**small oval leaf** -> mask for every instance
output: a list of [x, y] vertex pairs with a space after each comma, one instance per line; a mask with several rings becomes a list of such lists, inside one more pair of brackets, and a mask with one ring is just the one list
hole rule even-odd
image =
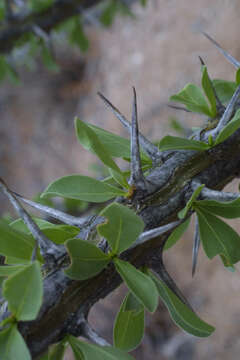
[[104, 253], [95, 245], [85, 240], [77, 239], [71, 239], [66, 242], [66, 247], [68, 251], [71, 258], [71, 263], [70, 267], [65, 270], [66, 275], [74, 279], [79, 280], [83, 280], [87, 279], [96, 275], [100, 272], [106, 267], [110, 260], [109, 256]]
[[108, 200], [118, 196], [123, 196], [127, 194], [121, 190], [117, 188], [102, 182], [86, 176], [76, 175], [69, 175], [61, 178], [51, 183], [42, 194], [41, 197], [43, 198], [51, 196], [58, 196], [66, 198], [81, 200], [92, 202], [104, 202]]
[[208, 116], [211, 116], [211, 110], [210, 110], [203, 94], [200, 88], [194, 84], [189, 83], [178, 93], [170, 97], [170, 101], [173, 101], [178, 102], [183, 104], [191, 111], [199, 113], [202, 113]]
[[207, 98], [211, 106], [211, 117], [215, 117], [217, 114], [217, 112], [216, 99], [212, 82], [209, 77], [207, 69], [207, 68], [204, 64], [202, 72], [202, 87]]
[[0, 351], [1, 359], [4, 360], [31, 360], [31, 356], [22, 336], [17, 329], [17, 325], [13, 325], [6, 329], [7, 330], [2, 330], [0, 333]]
[[73, 350], [76, 360], [133, 360], [133, 359], [130, 355], [119, 349], [114, 348], [110, 346], [99, 346], [91, 344], [81, 341], [76, 338], [72, 336], [69, 337], [69, 342]]
[[195, 209], [197, 213], [199, 225], [199, 229], [201, 241], [203, 245], [204, 250], [206, 254], [210, 259], [217, 255], [223, 255], [229, 262], [228, 266], [234, 264], [240, 260], [240, 237], [234, 229], [211, 213], [204, 210], [204, 208], [197, 206]]
[[233, 117], [230, 122], [229, 121], [225, 127], [224, 125], [224, 127], [218, 135], [214, 143], [214, 145], [220, 144], [221, 143], [227, 139], [229, 137], [236, 131], [240, 128], [240, 109], [238, 109]]
[[115, 320], [113, 337], [114, 335], [114, 346], [121, 349], [126, 351], [130, 351], [136, 348], [141, 342], [142, 338], [144, 334], [144, 309], [142, 304], [140, 304], [133, 294], [129, 293], [125, 298], [122, 304]]
[[178, 326], [188, 333], [198, 337], [206, 337], [210, 336], [215, 329], [213, 327], [202, 320], [190, 309], [167, 287], [165, 283], [160, 280], [155, 276], [151, 272], [151, 277], [155, 283], [157, 287], [160, 296], [162, 300], [168, 309], [169, 312], [172, 319], [176, 324]]
[[129, 263], [116, 258], [114, 262], [116, 269], [121, 276], [124, 281], [129, 289], [136, 297], [150, 312], [154, 312], [156, 310], [158, 303], [158, 293], [155, 285], [150, 277], [142, 272], [138, 270], [132, 265]]
[[43, 290], [41, 271], [40, 265], [38, 261], [36, 261], [31, 264], [26, 266], [21, 270], [15, 273], [6, 280], [4, 281], [3, 290], [3, 295], [8, 302], [9, 309], [14, 315], [18, 320], [26, 321], [33, 320], [36, 318], [40, 308], [42, 302]]
[[176, 228], [175, 229], [168, 238], [165, 244], [163, 249], [164, 251], [169, 249], [170, 248], [181, 238], [183, 234], [187, 229], [189, 225], [190, 221], [190, 218], [187, 219], [187, 220], [182, 223]]
[[198, 206], [202, 208], [206, 211], [222, 217], [230, 219], [239, 218], [240, 216], [240, 198], [233, 201], [223, 202], [219, 202], [212, 200], [204, 200], [196, 201], [196, 206]]
[[98, 225], [98, 231], [100, 235], [106, 238], [112, 249], [113, 253], [119, 254], [130, 247], [141, 233], [144, 227], [144, 224], [141, 218], [135, 214], [135, 212], [127, 207], [117, 203], [112, 203], [103, 210], [99, 215], [107, 218], [107, 222], [103, 224]]
[[159, 143], [159, 150], [163, 151], [174, 150], [187, 150], [204, 151], [208, 149], [209, 149], [209, 145], [203, 142], [179, 137], [172, 136], [166, 135]]

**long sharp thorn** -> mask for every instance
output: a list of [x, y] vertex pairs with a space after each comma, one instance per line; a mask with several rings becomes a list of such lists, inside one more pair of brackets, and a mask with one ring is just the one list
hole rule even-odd
[[[159, 159], [160, 161], [162, 157], [157, 147], [153, 144], [146, 138], [140, 133], [139, 134], [139, 141], [143, 149], [154, 162], [159, 162]], [[105, 104], [114, 114], [127, 130], [131, 133], [131, 125], [130, 123], [112, 103], [105, 97], [102, 93], [98, 92], [99, 97], [102, 99]]]
[[26, 199], [20, 195], [14, 192], [13, 192], [16, 197], [20, 200], [32, 207], [54, 218], [59, 220], [64, 223], [69, 225], [81, 227], [85, 224], [85, 219], [83, 219], [67, 214], [63, 212], [39, 203]]
[[[23, 221], [24, 222], [35, 239], [40, 249], [40, 252], [43, 257], [50, 266], [54, 265], [56, 261], [59, 257], [63, 255], [63, 246], [58, 246], [49, 240], [36, 224], [28, 213], [22, 206], [16, 197], [11, 191], [6, 184], [1, 178], [0, 181], [0, 187], [8, 198], [14, 208]], [[32, 259], [35, 259], [36, 255], [36, 248], [33, 249]]]
[[152, 229], [144, 232], [140, 235], [136, 241], [131, 247], [132, 248], [137, 246], [138, 245], [145, 243], [145, 242], [164, 234], [165, 233], [168, 231], [172, 230], [182, 223], [182, 220], [178, 220], [168, 224]]
[[145, 181], [141, 167], [140, 151], [139, 142], [138, 120], [136, 91], [134, 87], [133, 88], [133, 97], [132, 116], [131, 137], [131, 169], [130, 184], [136, 186], [136, 188], [145, 188]]
[[193, 277], [196, 271], [197, 262], [200, 245], [200, 239], [199, 228], [198, 219], [196, 218], [195, 226], [194, 239], [192, 255], [192, 277]]
[[229, 62], [237, 68], [239, 68], [240, 66], [240, 62], [238, 61], [231, 55], [222, 48], [215, 40], [206, 33], [204, 32], [202, 32], [203, 35], [214, 44], [217, 48], [224, 56]]

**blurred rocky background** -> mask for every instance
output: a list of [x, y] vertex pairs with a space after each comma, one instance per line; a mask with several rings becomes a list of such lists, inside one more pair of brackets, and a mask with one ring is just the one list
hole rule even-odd
[[[238, 0], [202, 0], [198, 1], [178, 0], [149, 0], [145, 10], [136, 2], [133, 7], [134, 19], [126, 17], [118, 17], [111, 28], [105, 30], [97, 21], [86, 29], [91, 44], [89, 51], [82, 56], [78, 50], [63, 44], [57, 47], [57, 61], [62, 70], [58, 73], [50, 73], [39, 63], [34, 72], [26, 71], [23, 66], [20, 74], [21, 84], [17, 86], [5, 82], [0, 84], [0, 176], [4, 178], [12, 189], [29, 198], [43, 190], [47, 184], [57, 178], [71, 173], [94, 174], [91, 164], [97, 164], [97, 160], [80, 147], [74, 133], [73, 118], [77, 115], [82, 119], [122, 135], [128, 135], [111, 113], [105, 107], [97, 95], [97, 91], [101, 91], [109, 99], [129, 118], [131, 111], [132, 85], [136, 87], [138, 96], [140, 127], [142, 132], [150, 139], [157, 140], [167, 133], [176, 134], [170, 125], [171, 119], [176, 118], [186, 126], [198, 126], [205, 120], [199, 116], [173, 110], [167, 107], [169, 96], [178, 91], [188, 82], [200, 83], [200, 66], [198, 55], [202, 57], [208, 67], [209, 74], [214, 78], [234, 79], [234, 69], [200, 32], [205, 31], [213, 37], [236, 58], [240, 61], [240, 48], [238, 40], [240, 5]], [[210, 262], [201, 251], [198, 266], [194, 280], [191, 276], [191, 263], [192, 231], [188, 231], [175, 247], [165, 254], [168, 269], [195, 309], [204, 319], [216, 327], [215, 333], [208, 339], [197, 339], [180, 331], [171, 321], [163, 306], [152, 316], [146, 316], [146, 332], [143, 343], [133, 354], [137, 360], [189, 360], [238, 359], [240, 351], [240, 286], [239, 271], [232, 273], [225, 270], [217, 258]], [[124, 288], [119, 288], [116, 292], [93, 308], [90, 315], [91, 322], [98, 331], [110, 341], [114, 316], [124, 294]], [[0, 196], [2, 214], [10, 211], [10, 207], [5, 199]], [[65, 359], [72, 359], [70, 352]], [[237, 183], [228, 188], [237, 187]]]

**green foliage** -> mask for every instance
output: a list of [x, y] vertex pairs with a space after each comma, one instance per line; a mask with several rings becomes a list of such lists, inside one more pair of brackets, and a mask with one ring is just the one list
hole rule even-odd
[[73, 27], [69, 37], [70, 43], [71, 43], [79, 47], [79, 48], [82, 52], [86, 52], [88, 50], [89, 46], [89, 41], [84, 32], [83, 26], [81, 21], [79, 17], [75, 17], [73, 20]]
[[6, 329], [5, 329], [0, 332], [0, 350], [1, 358], [7, 360], [31, 360], [31, 357], [27, 347], [21, 335], [17, 329], [17, 325], [13, 324]]
[[209, 102], [211, 110], [211, 117], [215, 117], [217, 114], [216, 97], [214, 91], [213, 85], [211, 80], [210, 79], [208, 73], [207, 68], [204, 64], [202, 71], [202, 87], [207, 98]]
[[220, 144], [220, 143], [224, 141], [231, 136], [234, 132], [240, 128], [240, 109], [238, 109], [235, 114], [234, 116], [220, 132], [217, 137], [214, 143], [214, 145]]
[[135, 296], [150, 312], [154, 312], [156, 310], [158, 303], [158, 295], [156, 287], [150, 277], [142, 272], [138, 270], [131, 264], [115, 257], [114, 262], [116, 269], [130, 290]]
[[118, 1], [114, 0], [108, 0], [104, 9], [100, 17], [100, 20], [102, 24], [106, 27], [110, 27], [113, 23], [113, 22], [118, 10]]
[[140, 217], [135, 214], [132, 210], [122, 205], [117, 203], [113, 203], [106, 207], [106, 208], [99, 214], [107, 219], [105, 223], [98, 226], [98, 231], [100, 235], [106, 238], [108, 242], [112, 249], [113, 254], [119, 254], [129, 248], [134, 242], [143, 230], [144, 224]]
[[[67, 269], [64, 261], [65, 274], [72, 279], [85, 281], [99, 274], [105, 269], [112, 271], [116, 270], [130, 291], [124, 299], [116, 317], [113, 334], [114, 346], [99, 346], [80, 341], [71, 335], [61, 342], [52, 346], [42, 360], [63, 360], [67, 343], [71, 346], [76, 360], [129, 360], [133, 358], [126, 353], [139, 345], [144, 335], [144, 314], [145, 308], [152, 313], [157, 309], [159, 295], [176, 325], [193, 336], [206, 337], [212, 334], [214, 328], [202, 320], [162, 281], [145, 268], [138, 269], [129, 262], [123, 260], [126, 254], [121, 254], [131, 248], [144, 229], [144, 221], [136, 214], [145, 204], [131, 202], [131, 189], [128, 183], [129, 170], [122, 171], [112, 158], [120, 158], [130, 161], [130, 141], [96, 126], [84, 122], [76, 117], [75, 124], [77, 138], [83, 147], [98, 157], [111, 175], [101, 181], [87, 176], [77, 175], [66, 176], [51, 182], [41, 196], [40, 202], [45, 202], [54, 195], [66, 199], [65, 207], [72, 210], [85, 210], [88, 206], [88, 202], [102, 203], [120, 196], [125, 198], [127, 206], [114, 202], [97, 211], [104, 221], [97, 226], [94, 242], [89, 239], [83, 240], [77, 237], [81, 229], [74, 226], [53, 224], [38, 218], [32, 218], [48, 239], [57, 244], [65, 245], [71, 262]], [[2, 321], [0, 335], [0, 357], [10, 360], [30, 359], [30, 354], [24, 341], [17, 329], [17, 321], [31, 321], [36, 319], [42, 303], [43, 291], [41, 268], [44, 260], [37, 249], [37, 260], [33, 261], [32, 256], [36, 241], [27, 227], [20, 218], [12, 222], [0, 220], [0, 255], [5, 256], [5, 264], [0, 267], [0, 282], [3, 297], [7, 302], [11, 315]], [[164, 246], [164, 250], [171, 248], [178, 241], [189, 226], [191, 212], [197, 212], [200, 239], [207, 257], [211, 259], [218, 254], [224, 265], [230, 269], [240, 260], [240, 236], [218, 216], [230, 219], [240, 217], [240, 199], [221, 203], [213, 200], [198, 200], [200, 193], [205, 185], [200, 185], [193, 193], [186, 205], [178, 214], [182, 222], [169, 236]], [[191, 111], [200, 113], [212, 118], [218, 118], [215, 90], [223, 104], [229, 100], [240, 81], [240, 69], [236, 74], [236, 82], [210, 79], [206, 66], [202, 66], [202, 90], [194, 84], [188, 84], [177, 94], [170, 99], [182, 103]], [[240, 128], [240, 110], [238, 109], [231, 120], [221, 131], [216, 138], [210, 133], [208, 143], [179, 137], [167, 136], [159, 142], [159, 151], [180, 150], [206, 151], [226, 140]], [[81, 21], [78, 17], [73, 17], [63, 26], [71, 42], [75, 44], [83, 51], [87, 50], [88, 44]], [[100, 19], [107, 26], [111, 25], [117, 12], [129, 13], [125, 5], [118, 1], [107, 1]], [[33, 49], [41, 45], [43, 60], [49, 68], [56, 69], [56, 65], [48, 44], [32, 36], [26, 36], [21, 43], [30, 41]], [[16, 76], [15, 71], [5, 57], [0, 57], [0, 78], [7, 76]], [[52, 1], [31, 1], [32, 10], [45, 11]], [[152, 166], [152, 160], [141, 150], [142, 169], [146, 173]], [[103, 237], [108, 243], [105, 253], [98, 246]], [[138, 258], [134, 257], [130, 260], [139, 267]], [[142, 5], [146, 7], [146, 1], [140, 0]]]
[[227, 261], [230, 266], [234, 264], [240, 260], [240, 236], [227, 224], [209, 212], [205, 211], [204, 207], [202, 207], [195, 205], [195, 209], [197, 213], [198, 219], [200, 236], [203, 247], [206, 254], [210, 259], [217, 255], [223, 255]]
[[223, 104], [227, 103], [230, 100], [234, 93], [237, 87], [237, 85], [235, 82], [222, 80], [223, 79], [213, 79], [213, 85], [220, 100]]
[[239, 218], [240, 216], [240, 199], [237, 199], [233, 201], [223, 202], [219, 202], [212, 200], [201, 200], [196, 202], [195, 205], [196, 206], [201, 209], [203, 208], [203, 210], [219, 216], [222, 217], [230, 219]]
[[236, 73], [236, 84], [239, 85], [240, 85], [240, 68], [239, 68]]
[[71, 239], [67, 241], [66, 246], [72, 261], [71, 265], [65, 272], [68, 276], [74, 279], [80, 280], [84, 280], [94, 276], [103, 270], [110, 261], [110, 257], [102, 252], [97, 246], [87, 241], [79, 239]]
[[126, 179], [124, 175], [117, 165], [113, 160], [110, 153], [107, 149], [103, 144], [101, 140], [96, 134], [94, 130], [85, 123], [79, 119], [75, 117], [75, 123], [76, 133], [79, 141], [83, 147], [96, 155], [109, 169], [111, 174], [117, 182], [122, 186], [128, 188], [129, 186]]
[[[35, 222], [46, 236], [46, 237], [57, 244], [62, 244], [67, 240], [76, 236], [79, 232], [79, 228], [74, 226], [66, 225], [56, 225], [44, 220], [36, 218], [33, 218]], [[29, 230], [22, 220], [23, 219], [18, 219], [11, 223], [10, 226], [15, 229], [19, 231], [23, 232], [27, 234], [33, 239], [33, 237], [30, 232]]]
[[24, 269], [24, 265], [14, 265], [10, 266], [0, 266], [0, 277], [5, 277], [10, 276], [23, 269]]
[[144, 307], [136, 298], [132, 293], [128, 293], [123, 302], [116, 317], [114, 327], [114, 346], [121, 349], [126, 351], [130, 351], [137, 347], [140, 343], [144, 334]]
[[47, 44], [46, 44], [42, 41], [41, 47], [42, 47], [41, 52], [43, 64], [45, 65], [47, 69], [54, 72], [58, 72], [60, 71], [60, 67], [57, 64], [54, 58], [53, 54], [51, 50]]
[[[105, 148], [111, 157], [114, 157], [126, 159], [130, 159], [130, 140], [117, 135], [103, 129], [91, 124], [87, 124], [95, 133], [99, 139], [100, 139], [102, 144]], [[152, 164], [152, 163], [151, 159], [147, 156], [143, 150], [141, 152], [141, 160], [143, 164]]]
[[12, 274], [8, 279], [4, 281], [3, 288], [3, 295], [8, 302], [8, 307], [9, 309], [17, 320], [25, 321], [34, 320], [38, 314], [42, 301], [43, 292], [42, 281], [40, 266], [39, 262], [36, 261], [31, 264], [24, 267], [18, 271]]
[[204, 151], [208, 149], [209, 149], [209, 145], [201, 141], [192, 140], [179, 137], [170, 136], [168, 135], [163, 138], [159, 143], [159, 150], [163, 151], [172, 150], [189, 150]]
[[200, 88], [197, 86], [193, 84], [189, 83], [178, 93], [170, 97], [170, 101], [173, 101], [181, 103], [185, 105], [186, 105], [187, 109], [191, 111], [204, 114], [211, 117], [212, 115], [211, 109], [210, 109]]
[[76, 360], [86, 360], [84, 359], [91, 360], [133, 360], [133, 358], [122, 350], [114, 348], [110, 346], [99, 346], [91, 344], [81, 341], [76, 338], [72, 336], [69, 336], [69, 342], [73, 351], [75, 359]]
[[152, 278], [156, 285], [159, 293], [159, 295], [166, 306], [167, 307], [172, 319], [176, 324], [178, 326], [188, 333], [198, 337], [207, 337], [211, 335], [215, 328], [213, 327], [202, 320], [190, 309], [170, 290], [165, 283], [160, 280], [150, 272]]
[[[0, 254], [6, 256], [7, 258], [12, 257], [18, 259], [18, 263], [27, 263], [30, 261], [35, 242], [29, 235], [20, 232], [12, 228], [5, 223], [0, 220], [0, 231], [1, 235], [0, 248]], [[7, 263], [10, 263], [7, 259]]]
[[99, 202], [103, 202], [113, 198], [117, 196], [124, 196], [127, 194], [120, 189], [102, 182], [86, 176], [76, 175], [69, 175], [61, 178], [51, 183], [41, 195], [42, 198], [56, 196], [73, 199], [81, 200], [98, 203]]
[[184, 208], [178, 213], [178, 217], [181, 219], [185, 218], [188, 212], [191, 208], [195, 200], [197, 199], [205, 185], [200, 185], [193, 193], [191, 197]]
[[64, 341], [57, 343], [50, 347], [49, 353], [48, 355], [47, 360], [64, 360], [64, 354], [67, 347], [67, 345], [65, 341]]
[[168, 238], [164, 246], [164, 250], [168, 250], [170, 248], [174, 245], [176, 244], [176, 243], [182, 236], [187, 229], [189, 225], [190, 221], [190, 218], [188, 218], [188, 219], [179, 225], [171, 234]]
[[37, 12], [40, 11], [40, 12], [45, 10], [50, 6], [53, 4], [54, 0], [31, 0], [30, 3], [30, 5], [31, 9]]

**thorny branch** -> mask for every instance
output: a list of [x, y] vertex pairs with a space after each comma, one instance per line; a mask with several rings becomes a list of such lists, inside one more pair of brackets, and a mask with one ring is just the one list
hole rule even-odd
[[[138, 212], [145, 224], [145, 230], [139, 237], [135, 245], [120, 256], [138, 267], [145, 265], [153, 269], [168, 286], [187, 304], [188, 303], [166, 270], [163, 263], [163, 247], [168, 237], [176, 226], [180, 224], [177, 214], [184, 207], [196, 188], [201, 184], [206, 184], [201, 193], [201, 198], [217, 199], [219, 201], [227, 201], [239, 198], [239, 194], [232, 194], [221, 192], [224, 186], [240, 174], [240, 161], [239, 157], [240, 145], [240, 128], [224, 142], [204, 152], [188, 151], [172, 151], [161, 154], [155, 146], [139, 134], [139, 141], [144, 148], [154, 159], [158, 159], [146, 177], [146, 181], [151, 184], [151, 188], [141, 193], [138, 199]], [[19, 328], [27, 343], [34, 359], [44, 352], [50, 344], [60, 341], [68, 333], [82, 335], [100, 344], [105, 342], [88, 325], [85, 320], [92, 306], [100, 299], [105, 297], [120, 285], [121, 280], [113, 265], [109, 264], [101, 273], [90, 279], [83, 281], [77, 281], [67, 278], [61, 268], [57, 267], [47, 275], [44, 281], [44, 299], [38, 318], [34, 321], [20, 323]], [[88, 233], [85, 220], [74, 219], [50, 208], [41, 206], [40, 210], [58, 218], [67, 223], [78, 224], [81, 228], [80, 233], [83, 238], [87, 239]], [[28, 220], [26, 212], [22, 213], [22, 208], [18, 200], [24, 201], [34, 207], [33, 203], [10, 191], [5, 184], [1, 182], [3, 189], [21, 216]], [[230, 120], [234, 113], [234, 108], [239, 94], [237, 91], [231, 100], [223, 115], [224, 123]], [[131, 130], [131, 125], [122, 115], [107, 99], [100, 95], [105, 102], [127, 128]], [[198, 243], [196, 239], [195, 244], [193, 267], [194, 272], [197, 255]], [[102, 220], [95, 217], [90, 226], [95, 226]], [[121, 201], [126, 201], [128, 205], [134, 207], [129, 198]], [[216, 130], [212, 129], [207, 135], [216, 135]], [[6, 316], [5, 312], [0, 318], [0, 322]], [[159, 163], [159, 158], [163, 159], [163, 164]], [[136, 118], [136, 107], [134, 114]], [[82, 328], [78, 326], [82, 324]]]

